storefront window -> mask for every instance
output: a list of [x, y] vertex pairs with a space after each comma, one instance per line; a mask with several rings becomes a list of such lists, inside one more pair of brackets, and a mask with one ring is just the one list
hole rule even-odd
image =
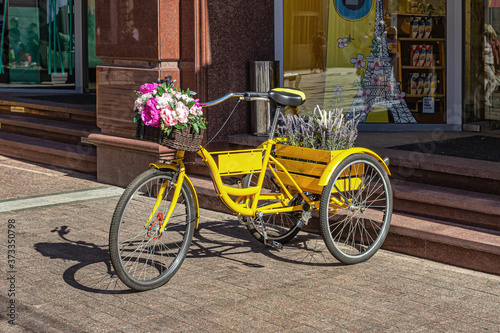
[[464, 123], [472, 123], [484, 121], [499, 122], [500, 116], [500, 43], [498, 34], [500, 30], [500, 0], [466, 0], [465, 5], [465, 47], [464, 104], [465, 108], [464, 117]]
[[0, 13], [2, 32], [0, 48], [1, 59], [0, 74], [0, 87], [7, 88], [21, 88], [26, 87], [69, 88], [74, 89], [75, 84], [74, 29], [73, 0], [2, 0], [0, 4]]
[[96, 68], [101, 62], [100, 58], [96, 57], [96, 35], [95, 12], [95, 0], [88, 0], [87, 5], [87, 25], [88, 47], [88, 88], [92, 90], [96, 89]]
[[317, 105], [324, 109], [342, 108], [347, 119], [356, 119], [363, 123], [391, 123], [406, 124], [446, 122], [446, 67], [445, 63], [446, 41], [445, 37], [446, 1], [436, 0], [407, 1], [399, 0], [380, 1], [376, 0], [283, 0], [284, 42], [284, 85], [298, 87], [308, 94], [308, 102], [297, 111], [301, 113], [310, 113]]

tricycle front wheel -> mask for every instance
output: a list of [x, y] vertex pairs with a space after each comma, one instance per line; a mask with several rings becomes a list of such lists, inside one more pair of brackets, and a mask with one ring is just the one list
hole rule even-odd
[[186, 182], [183, 182], [179, 196], [163, 233], [159, 230], [161, 225], [167, 217], [176, 185], [172, 181], [175, 171], [151, 169], [137, 176], [127, 188], [120, 199], [115, 210], [110, 227], [109, 246], [111, 262], [117, 275], [124, 284], [137, 291], [144, 291], [160, 287], [171, 279], [180, 267], [186, 256], [193, 236], [195, 223], [195, 211], [193, 195]]
[[392, 190], [388, 176], [378, 160], [371, 156], [363, 154], [350, 155], [340, 163], [333, 173], [328, 184], [323, 189], [320, 204], [320, 227], [326, 246], [335, 258], [346, 264], [353, 264], [365, 261], [372, 257], [382, 245], [388, 233], [392, 214], [393, 205]]

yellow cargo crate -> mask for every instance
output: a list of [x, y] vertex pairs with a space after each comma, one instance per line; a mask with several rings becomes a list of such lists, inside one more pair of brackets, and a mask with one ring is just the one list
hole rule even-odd
[[[328, 164], [338, 155], [344, 150], [330, 151], [276, 144], [275, 149], [276, 160], [279, 162], [303, 191], [318, 194], [322, 193], [323, 187], [318, 185], [319, 180]], [[353, 167], [351, 172], [344, 172], [335, 183], [339, 191], [356, 190], [362, 184], [363, 166]], [[288, 176], [285, 171], [278, 168], [277, 174], [286, 186], [293, 186], [293, 182]]]

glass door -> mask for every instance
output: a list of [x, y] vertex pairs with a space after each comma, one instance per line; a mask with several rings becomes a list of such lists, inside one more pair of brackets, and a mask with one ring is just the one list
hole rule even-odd
[[464, 124], [486, 125], [490, 124], [498, 127], [500, 119], [500, 25], [500, 0], [465, 0], [465, 6], [466, 10], [465, 21], [465, 57], [464, 76], [465, 80], [464, 89]]
[[74, 0], [0, 0], [1, 36], [0, 52], [1, 56], [0, 71], [0, 88], [41, 88], [64, 89], [75, 89], [75, 55]]

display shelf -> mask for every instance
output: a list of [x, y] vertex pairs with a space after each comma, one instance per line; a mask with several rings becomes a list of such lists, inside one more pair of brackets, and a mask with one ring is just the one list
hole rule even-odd
[[[446, 73], [445, 52], [446, 40], [443, 28], [445, 24], [440, 24], [439, 27], [435, 25], [432, 32], [438, 37], [424, 38], [415, 38], [411, 37], [406, 33], [397, 37], [397, 51], [396, 72], [397, 80], [402, 83], [401, 88], [405, 93], [405, 99], [407, 104], [418, 123], [442, 123], [446, 121]], [[413, 62], [411, 48], [415, 44], [433, 46], [433, 66], [413, 66]], [[410, 93], [412, 76], [416, 73], [420, 81], [423, 76], [424, 80], [432, 74], [435, 80], [436, 90], [433, 94], [420, 94]], [[431, 109], [435, 112], [426, 113], [424, 107], [425, 97], [432, 97], [434, 105]], [[396, 12], [395, 14], [406, 20], [408, 16], [423, 17], [430, 16], [427, 14]], [[446, 17], [445, 16], [436, 14], [431, 16], [438, 19]]]
[[437, 71], [442, 70], [445, 68], [442, 66], [415, 66], [407, 65], [403, 65], [402, 64], [401, 69], [406, 70], [433, 70]]
[[[396, 11], [398, 12], [393, 12], [390, 14], [401, 16], [408, 16], [425, 17], [429, 17], [429, 14], [430, 13], [423, 13], [419, 12], [415, 13], [411, 12], [406, 12]], [[444, 18], [447, 17], [443, 14], [431, 14], [430, 16], [433, 17], [440, 17]]]
[[405, 97], [410, 98], [418, 98], [429, 97], [433, 97], [437, 100], [440, 99], [444, 99], [445, 97], [445, 95], [443, 94], [433, 94], [435, 95], [427, 94], [406, 94]]
[[447, 40], [444, 38], [422, 38], [404, 37], [400, 37], [398, 40], [402, 42], [406, 42], [410, 41], [415, 42], [444, 42]]

